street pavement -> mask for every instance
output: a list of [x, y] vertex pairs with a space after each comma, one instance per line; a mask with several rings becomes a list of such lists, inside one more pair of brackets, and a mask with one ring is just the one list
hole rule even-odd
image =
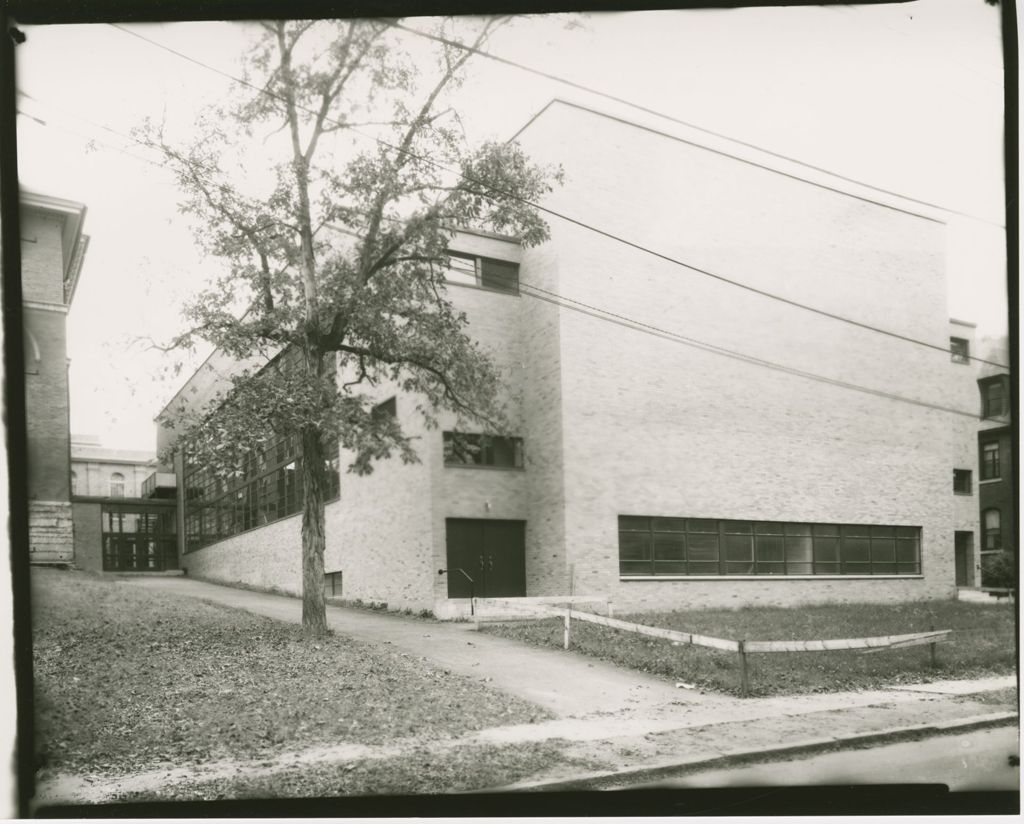
[[[386, 644], [545, 707], [556, 717], [550, 722], [493, 728], [476, 733], [476, 740], [500, 743], [563, 739], [566, 754], [595, 765], [590, 778], [635, 772], [650, 775], [679, 766], [726, 764], [758, 754], [796, 753], [832, 748], [845, 742], [865, 743], [994, 725], [1016, 725], [1016, 706], [993, 704], [979, 699], [976, 694], [1017, 685], [1013, 676], [903, 686], [881, 690], [743, 699], [676, 687], [673, 682], [562, 650], [545, 649], [475, 631], [472, 623], [439, 622], [328, 605], [327, 620], [331, 629], [370, 644]], [[228, 587], [187, 578], [126, 578], [126, 585], [196, 598], [293, 623], [301, 622], [300, 599]], [[520, 786], [525, 789], [572, 786], [582, 775], [557, 771]]]
[[1019, 744], [1018, 731], [1010, 726], [970, 731], [966, 733], [876, 746], [868, 749], [798, 756], [784, 761], [708, 770], [680, 776], [668, 776], [653, 782], [644, 781], [632, 787], [687, 789], [719, 787], [834, 786], [854, 784], [945, 784], [951, 792], [1016, 791], [1020, 787]]

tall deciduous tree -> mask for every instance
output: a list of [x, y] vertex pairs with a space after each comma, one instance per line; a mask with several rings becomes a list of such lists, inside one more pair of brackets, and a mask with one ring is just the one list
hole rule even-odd
[[[527, 246], [546, 240], [548, 227], [529, 204], [545, 194], [561, 173], [534, 166], [515, 144], [492, 142], [469, 148], [457, 113], [442, 102], [459, 83], [471, 51], [445, 46], [435, 53], [433, 74], [401, 52], [391, 26], [377, 21], [267, 22], [246, 61], [246, 75], [237, 97], [198, 120], [196, 139], [177, 146], [161, 126], [148, 123], [138, 133], [174, 169], [183, 194], [181, 210], [195, 219], [195, 235], [206, 251], [228, 262], [224, 273], [185, 308], [192, 328], [172, 341], [171, 347], [191, 347], [201, 338], [242, 362], [288, 349], [290, 368], [244, 369], [231, 376], [231, 388], [201, 410], [171, 410], [192, 456], [228, 475], [270, 440], [286, 434], [297, 440], [302, 482], [303, 626], [314, 635], [326, 632], [323, 572], [327, 445], [335, 440], [355, 455], [349, 471], [368, 474], [374, 462], [397, 453], [406, 463], [418, 460], [411, 439], [394, 418], [373, 415], [369, 386], [386, 379], [422, 399], [417, 408], [428, 426], [437, 426], [437, 413], [449, 409], [493, 432], [502, 430], [501, 377], [487, 354], [466, 335], [466, 318], [448, 300], [445, 284], [446, 251], [454, 227], [474, 227], [516, 236]], [[283, 154], [265, 191], [237, 169], [275, 147]], [[480, 47], [503, 19], [470, 22], [469, 45]]]

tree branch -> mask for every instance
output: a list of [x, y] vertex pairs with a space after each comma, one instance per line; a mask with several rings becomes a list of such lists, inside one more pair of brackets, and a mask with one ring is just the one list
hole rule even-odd
[[[363, 380], [368, 378], [366, 370], [365, 359], [365, 355], [359, 355], [359, 370], [360, 370], [358, 379], [354, 381], [343, 383], [341, 387], [345, 388], [361, 384]], [[374, 383], [371, 379], [370, 384]]]
[[456, 392], [446, 374], [440, 369], [413, 356], [405, 355], [388, 355], [363, 347], [357, 347], [346, 344], [342, 344], [337, 347], [337, 351], [345, 352], [392, 365], [405, 365], [420, 369], [428, 373], [434, 377], [444, 390], [444, 396], [452, 403], [455, 408], [483, 421], [496, 430], [501, 426], [495, 421], [484, 415], [463, 400]]

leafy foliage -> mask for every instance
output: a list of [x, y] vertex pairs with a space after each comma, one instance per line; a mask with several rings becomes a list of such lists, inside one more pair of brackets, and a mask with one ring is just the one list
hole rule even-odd
[[[499, 433], [506, 427], [500, 376], [488, 353], [466, 336], [466, 318], [448, 299], [444, 274], [454, 228], [475, 228], [516, 236], [526, 247], [545, 241], [549, 231], [533, 205], [560, 179], [560, 171], [536, 167], [515, 144], [491, 142], [469, 147], [456, 111], [441, 106], [460, 81], [471, 51], [440, 46], [433, 71], [403, 54], [388, 24], [370, 21], [295, 21], [264, 23], [248, 57], [241, 93], [199, 118], [197, 139], [182, 147], [167, 137], [165, 124], [147, 123], [136, 136], [163, 154], [182, 191], [181, 211], [192, 219], [198, 244], [225, 264], [225, 270], [185, 308], [191, 327], [167, 348], [193, 347], [200, 338], [240, 361], [265, 363], [283, 351], [300, 352], [288, 374], [251, 368], [230, 376], [224, 389], [202, 407], [173, 409], [164, 422], [185, 435], [194, 456], [231, 474], [242, 456], [278, 433], [302, 434], [302, 451], [319, 454], [335, 438], [353, 454], [349, 470], [361, 475], [395, 453], [405, 462], [416, 461], [414, 446], [399, 422], [374, 420], [372, 387], [386, 381], [419, 398], [418, 410], [427, 427], [437, 427], [439, 411], [449, 411], [487, 431]], [[319, 460], [304, 461], [304, 582], [317, 581], [322, 563], [324, 470]], [[470, 45], [478, 48], [506, 18], [444, 25], [477, 26]], [[324, 631], [322, 593], [306, 592], [313, 630]], [[258, 168], [270, 169], [261, 186]]]
[[1018, 579], [1016, 564], [1016, 559], [1014, 554], [1004, 550], [997, 554], [984, 557], [982, 563], [982, 578], [984, 586], [996, 588], [1016, 588]]

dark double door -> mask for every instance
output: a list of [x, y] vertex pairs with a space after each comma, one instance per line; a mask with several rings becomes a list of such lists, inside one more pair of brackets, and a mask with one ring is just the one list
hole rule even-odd
[[122, 501], [103, 503], [101, 508], [102, 552], [102, 567], [104, 571], [160, 571], [178, 568], [176, 537], [175, 533], [176, 511], [173, 501]]
[[520, 597], [526, 595], [525, 571], [525, 523], [520, 521], [460, 519], [447, 519], [446, 524], [448, 598], [466, 598], [471, 596], [470, 582], [457, 570], [461, 568], [473, 579], [472, 594], [481, 597]]

